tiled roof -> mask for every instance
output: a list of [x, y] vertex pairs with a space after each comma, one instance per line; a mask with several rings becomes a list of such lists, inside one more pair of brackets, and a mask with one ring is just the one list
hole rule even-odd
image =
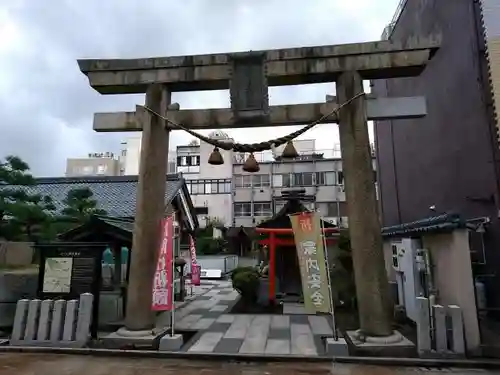
[[96, 219], [100, 220], [110, 225], [123, 230], [131, 233], [133, 232], [134, 224], [134, 220], [132, 219], [122, 219], [103, 216], [96, 216]]
[[[75, 188], [90, 188], [93, 193], [93, 197], [97, 202], [97, 207], [106, 211], [109, 216], [121, 218], [126, 217], [135, 217], [136, 197], [138, 178], [137, 176], [124, 176], [100, 177], [86, 177], [70, 178], [66, 177], [50, 178], [40, 178], [36, 179], [36, 185], [23, 187], [29, 194], [40, 194], [52, 197], [58, 211], [64, 208], [63, 200], [64, 200], [68, 191]], [[185, 183], [184, 179], [176, 174], [166, 175], [167, 183], [165, 197], [165, 203], [171, 202]], [[9, 188], [13, 186], [5, 185], [1, 187]]]
[[385, 237], [407, 236], [416, 235], [432, 232], [444, 232], [449, 231], [466, 226], [466, 221], [462, 219], [459, 214], [443, 214], [408, 223], [392, 226], [382, 228], [382, 235]]
[[93, 215], [89, 221], [58, 235], [59, 239], [72, 242], [75, 241], [86, 241], [90, 238], [92, 242], [95, 234], [101, 232], [106, 233], [107, 235], [125, 242], [131, 242], [132, 238], [134, 223], [134, 219], [130, 218], [114, 218], [112, 217]]

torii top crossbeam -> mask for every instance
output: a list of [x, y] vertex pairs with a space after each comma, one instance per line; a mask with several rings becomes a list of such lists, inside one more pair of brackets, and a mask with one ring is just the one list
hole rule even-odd
[[78, 60], [80, 70], [88, 76], [90, 85], [101, 94], [145, 93], [148, 85], [155, 83], [167, 83], [170, 91], [187, 91], [228, 89], [233, 72], [231, 58], [244, 57], [249, 54], [261, 55], [264, 61], [265, 71], [269, 86], [293, 85], [334, 81], [338, 75], [347, 70], [356, 70], [365, 80], [415, 76], [419, 75], [440, 45], [440, 37], [427, 37], [425, 38], [412, 38], [404, 43], [398, 43], [383, 41], [336, 45], [269, 50], [265, 51], [150, 58], [128, 59], [90, 59]]

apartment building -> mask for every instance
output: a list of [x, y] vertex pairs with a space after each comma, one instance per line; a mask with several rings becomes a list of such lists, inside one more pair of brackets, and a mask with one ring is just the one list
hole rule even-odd
[[241, 164], [235, 163], [233, 167], [233, 226], [240, 226], [249, 227], [254, 226], [269, 218], [279, 211], [285, 203], [281, 197], [282, 190], [293, 187], [300, 187], [305, 189], [307, 200], [304, 204], [308, 209], [318, 211], [324, 219], [334, 224], [344, 227], [348, 227], [348, 217], [344, 184], [344, 178], [342, 170], [342, 162], [340, 158], [324, 158], [317, 154], [303, 155], [296, 160], [271, 161], [259, 163], [261, 171], [252, 174], [242, 171]]
[[[212, 220], [226, 227], [244, 226], [251, 227], [276, 213], [285, 204], [281, 199], [281, 190], [291, 187], [304, 187], [309, 200], [306, 204], [311, 210], [318, 210], [327, 221], [347, 227], [348, 222], [339, 145], [330, 150], [316, 150], [315, 140], [294, 140], [294, 145], [299, 155], [295, 160], [281, 160], [281, 155], [284, 145], [269, 151], [254, 154], [260, 165], [260, 172], [253, 174], [242, 171], [242, 166], [249, 155], [230, 151], [220, 150], [225, 163], [218, 166], [208, 164], [209, 157], [213, 150], [213, 145], [193, 139], [189, 144], [177, 146], [175, 156], [169, 156], [169, 161], [173, 162], [175, 167], [171, 166], [174, 173], [181, 173], [185, 179], [193, 202], [200, 226], [205, 226]], [[138, 173], [140, 149], [140, 138], [136, 137], [127, 141], [122, 160], [126, 174], [133, 172]], [[209, 138], [230, 142], [234, 141], [226, 132], [219, 130], [209, 133]]]
[[[122, 175], [139, 175], [140, 155], [141, 149], [142, 133], [137, 133], [130, 136], [124, 141], [121, 144], [121, 153], [119, 157], [120, 162], [122, 170]], [[167, 174], [176, 173], [176, 162], [175, 158], [176, 156], [175, 152], [171, 152], [168, 157]]]
[[97, 176], [118, 176], [122, 175], [122, 167], [119, 159], [115, 157], [113, 153], [109, 152], [104, 153], [89, 153], [87, 158], [70, 158], [66, 160], [66, 169], [65, 176], [68, 177]]

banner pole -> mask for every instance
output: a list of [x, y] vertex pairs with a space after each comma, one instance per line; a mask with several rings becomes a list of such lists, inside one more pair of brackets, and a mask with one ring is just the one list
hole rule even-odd
[[324, 249], [324, 253], [327, 270], [326, 275], [327, 273], [328, 286], [330, 297], [330, 308], [331, 312], [332, 324], [333, 337], [335, 341], [338, 341], [338, 334], [336, 325], [335, 312], [333, 296], [332, 289], [332, 284], [330, 274], [330, 270], [328, 256], [328, 251], [325, 231], [324, 230], [324, 221], [322, 217], [320, 217], [320, 223], [321, 233]]
[[175, 336], [174, 335], [175, 311], [175, 257], [177, 246], [177, 237], [176, 233], [177, 225], [175, 211], [172, 215], [173, 225], [172, 224], [173, 229], [172, 238], [173, 244], [172, 248], [173, 252], [171, 259], [172, 259], [171, 272], [171, 291], [172, 295], [171, 296], [172, 300], [171, 313], [171, 337]]

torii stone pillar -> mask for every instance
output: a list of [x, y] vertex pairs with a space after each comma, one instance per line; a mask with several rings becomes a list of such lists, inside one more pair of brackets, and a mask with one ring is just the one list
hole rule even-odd
[[[371, 152], [367, 125], [366, 108], [366, 102], [363, 97], [359, 97], [339, 111], [339, 129], [346, 196], [349, 218], [349, 229], [355, 277], [360, 324], [360, 331], [367, 336], [390, 336], [393, 332], [389, 315], [390, 299], [388, 279], [385, 267], [380, 219], [378, 213]], [[338, 103], [344, 103], [364, 90], [361, 76], [355, 71], [342, 73], [337, 80], [336, 87]]]
[[[125, 329], [129, 331], [151, 331], [154, 326], [154, 313], [151, 308], [153, 280], [161, 237], [161, 220], [165, 211], [164, 200], [166, 185], [167, 163], [169, 140], [169, 131], [164, 120], [146, 111], [141, 115], [142, 127], [142, 140], [137, 193], [136, 214], [133, 235], [133, 243], [131, 252], [130, 273], [127, 298], [125, 325]], [[148, 87], [146, 94], [146, 105], [154, 111], [165, 116], [171, 99], [171, 94], [165, 85], [153, 84]]]

